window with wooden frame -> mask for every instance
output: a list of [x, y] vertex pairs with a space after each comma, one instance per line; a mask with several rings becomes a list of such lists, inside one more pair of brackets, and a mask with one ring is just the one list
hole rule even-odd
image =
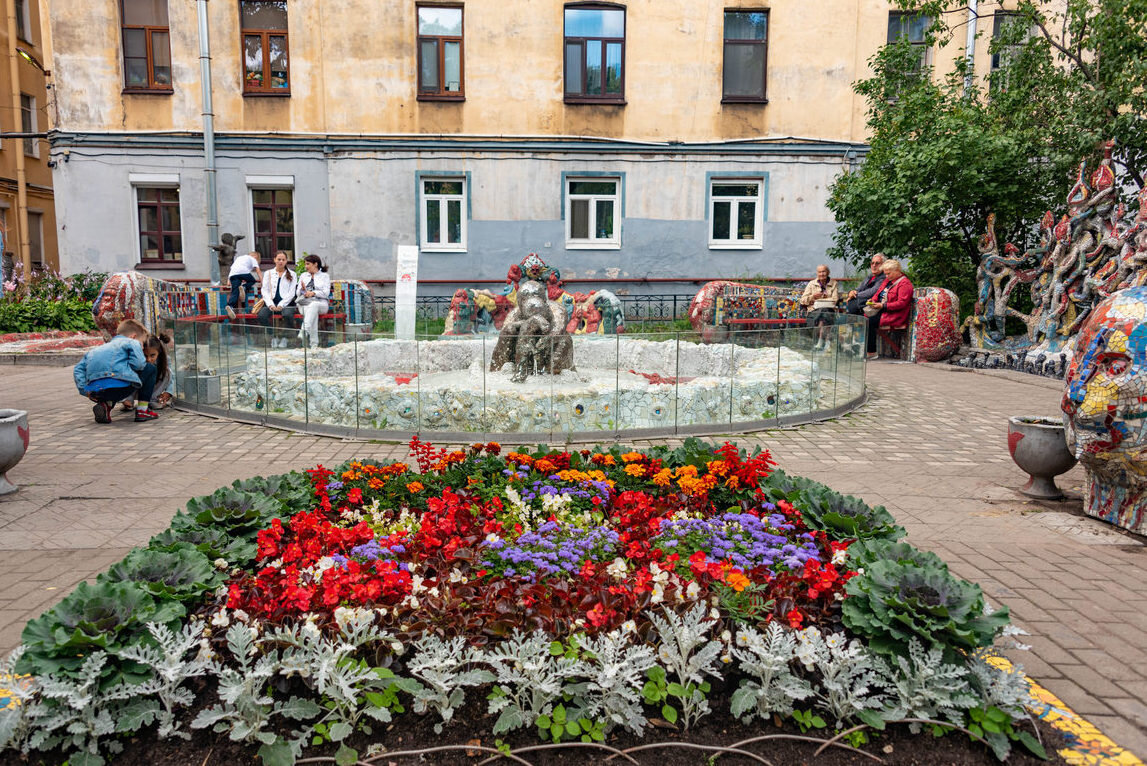
[[[21, 107], [21, 130], [25, 133], [37, 133], [37, 112], [36, 101], [33, 96], [21, 93], [20, 97]], [[39, 157], [38, 138], [27, 137], [23, 139], [24, 152], [26, 156]]]
[[33, 44], [31, 28], [30, 10], [28, 6], [28, 0], [15, 0], [15, 9], [17, 29], [17, 36], [20, 40]]
[[766, 75], [768, 10], [725, 10], [724, 17], [723, 79], [723, 102], [766, 103]]
[[268, 189], [251, 188], [252, 217], [254, 232], [254, 250], [260, 254], [260, 261], [263, 265], [272, 263], [276, 252], [283, 251], [290, 261], [294, 261], [294, 226], [293, 189], [286, 188]]
[[458, 6], [418, 5], [417, 10], [418, 34], [417, 39], [418, 73], [418, 99], [423, 100], [464, 100], [464, 88], [463, 8]]
[[34, 267], [40, 269], [44, 268], [43, 238], [43, 213], [38, 211], [30, 211], [27, 212], [28, 224], [28, 237], [30, 257]]
[[620, 230], [618, 218], [620, 181], [616, 178], [566, 178], [566, 226], [567, 248], [576, 249], [590, 249], [594, 248], [615, 249], [620, 246]]
[[625, 8], [618, 6], [596, 4], [565, 5], [564, 14], [564, 94], [566, 103], [624, 103]]
[[163, 264], [182, 263], [182, 245], [181, 218], [178, 187], [135, 186], [141, 263], [158, 263]]
[[167, 0], [121, 0], [121, 8], [125, 90], [163, 92], [172, 92], [172, 75]]
[[895, 11], [889, 13], [887, 42], [892, 43], [906, 37], [912, 45], [916, 47], [919, 59], [914, 71], [920, 71], [929, 64], [930, 46], [927, 37], [927, 31], [931, 25], [931, 19], [928, 15], [915, 12], [901, 12]]
[[709, 190], [710, 249], [760, 249], [762, 245], [764, 180], [760, 178], [741, 179], [729, 178], [713, 178]]
[[243, 94], [290, 95], [287, 11], [287, 0], [240, 0], [241, 30], [243, 65]]

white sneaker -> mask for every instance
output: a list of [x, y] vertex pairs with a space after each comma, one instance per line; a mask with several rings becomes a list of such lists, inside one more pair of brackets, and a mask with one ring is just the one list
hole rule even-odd
[[234, 309], [230, 305], [226, 305], [226, 312], [231, 320], [236, 320], [236, 313]]

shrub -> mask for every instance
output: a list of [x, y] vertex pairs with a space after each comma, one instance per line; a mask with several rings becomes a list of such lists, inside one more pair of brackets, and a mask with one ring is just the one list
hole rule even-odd
[[59, 300], [39, 299], [28, 299], [17, 302], [9, 300], [0, 301], [0, 332], [42, 332], [54, 330], [75, 331], [87, 331], [95, 329], [90, 304], [73, 298]]

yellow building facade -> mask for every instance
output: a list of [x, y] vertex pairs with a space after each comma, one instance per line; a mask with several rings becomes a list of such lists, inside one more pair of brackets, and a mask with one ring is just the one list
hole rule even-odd
[[[56, 223], [51, 171], [48, 166], [50, 146], [44, 137], [16, 137], [0, 140], [0, 228], [3, 232], [4, 275], [9, 275], [14, 263], [22, 263], [21, 245], [25, 242], [33, 268], [58, 268]], [[0, 23], [0, 37], [6, 57], [0, 68], [0, 130], [7, 134], [47, 133], [51, 119], [49, 80], [44, 70], [47, 59], [41, 27], [41, 10], [37, 0], [14, 0], [10, 6], [0, 5], [12, 10], [15, 37], [10, 36], [6, 12], [5, 23]], [[24, 165], [25, 187], [25, 216], [21, 215], [18, 165], [21, 159]], [[14, 61], [17, 74], [14, 82], [11, 65]]]
[[[393, 278], [395, 248], [405, 244], [422, 250], [422, 277], [458, 282], [502, 279], [507, 265], [534, 249], [569, 277], [643, 283], [755, 275], [798, 276], [809, 274], [831, 241], [833, 225], [825, 203], [832, 179], [864, 158], [866, 106], [851, 85], [868, 74], [867, 60], [894, 34], [918, 34], [924, 24], [885, 0], [784, 0], [740, 6], [694, 0], [635, 0], [625, 3], [473, 0], [434, 3], [301, 0], [220, 0], [178, 3], [162, 0], [48, 0], [58, 118], [52, 149], [61, 214], [70, 222], [60, 246], [67, 267], [148, 268], [169, 276], [207, 277], [210, 267], [207, 188], [215, 176], [220, 230], [242, 235], [265, 256], [274, 249], [317, 252], [332, 261], [340, 277]], [[216, 169], [205, 172], [201, 25], [207, 28]], [[977, 18], [976, 75], [986, 74], [993, 14]], [[943, 75], [963, 53], [963, 39], [925, 54]]]

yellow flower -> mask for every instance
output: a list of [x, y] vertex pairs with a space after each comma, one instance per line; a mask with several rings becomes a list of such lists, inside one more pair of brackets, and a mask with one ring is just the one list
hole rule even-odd
[[636, 477], [641, 477], [645, 475], [646, 470], [643, 466], [636, 464], [629, 464], [624, 469], [626, 474]]
[[749, 579], [742, 573], [738, 571], [732, 571], [726, 577], [726, 583], [737, 592], [742, 592], [750, 583]]
[[670, 485], [672, 480], [670, 469], [662, 469], [655, 474], [652, 478], [653, 483], [662, 487], [667, 487]]

